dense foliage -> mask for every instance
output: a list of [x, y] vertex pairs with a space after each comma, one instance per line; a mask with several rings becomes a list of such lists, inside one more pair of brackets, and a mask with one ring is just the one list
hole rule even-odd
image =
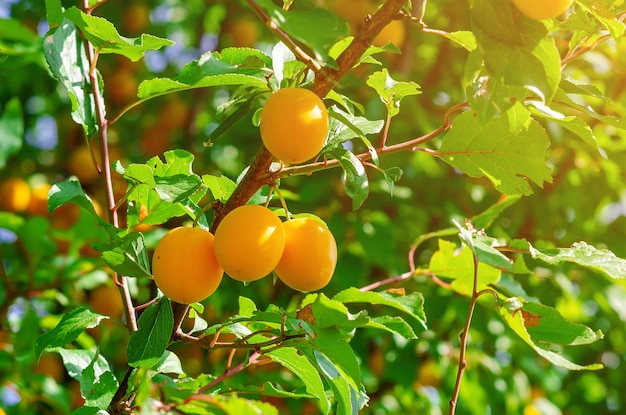
[[[626, 411], [624, 365], [626, 361], [626, 140], [625, 1], [577, 0], [558, 17], [538, 21], [521, 13], [510, 0], [375, 0], [200, 0], [0, 1], [0, 414], [329, 414], [617, 414]], [[327, 286], [307, 294], [292, 289], [274, 274], [245, 284], [225, 275], [213, 295], [189, 306], [164, 297], [152, 280], [154, 248], [171, 228], [194, 226], [213, 233], [226, 214], [247, 203], [267, 206], [284, 220], [304, 217], [331, 231], [337, 245], [335, 273]], [[280, 163], [262, 144], [259, 124], [265, 103], [274, 90], [306, 87], [324, 100], [331, 123], [326, 143], [316, 158], [294, 165]], [[312, 245], [308, 260], [299, 259], [303, 276], [320, 265], [321, 245]], [[201, 278], [206, 263], [197, 263], [190, 280]], [[274, 115], [271, 120], [295, 128], [293, 120]]]

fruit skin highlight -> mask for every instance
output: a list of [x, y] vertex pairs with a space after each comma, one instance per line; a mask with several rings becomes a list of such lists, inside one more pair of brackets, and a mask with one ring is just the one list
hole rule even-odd
[[236, 280], [247, 282], [257, 280], [271, 273], [280, 259], [285, 245], [285, 235], [282, 222], [273, 212], [264, 206], [256, 205], [243, 205], [228, 213], [220, 223], [215, 233], [215, 256], [227, 275]]
[[304, 292], [316, 291], [326, 286], [332, 278], [337, 262], [337, 246], [333, 235], [324, 223], [314, 218], [308, 217], [290, 219], [283, 224], [285, 231], [285, 248], [282, 256], [274, 271], [280, 280], [292, 289]]
[[207, 298], [218, 288], [223, 276], [223, 270], [215, 258], [214, 249], [214, 234], [199, 228], [179, 227], [171, 230], [160, 240], [156, 247], [152, 261], [152, 270], [155, 283], [165, 296], [178, 303], [187, 304], [201, 301]]
[[309, 90], [301, 88], [282, 88], [269, 97], [261, 113], [260, 122], [260, 132], [264, 144], [271, 154], [285, 163], [294, 164], [305, 162], [318, 154], [325, 143], [329, 128], [329, 120], [327, 110], [322, 100], [314, 93]]
[[562, 14], [566, 9], [572, 5], [573, 0], [512, 0], [513, 3], [521, 13], [535, 20], [542, 20], [556, 17]]

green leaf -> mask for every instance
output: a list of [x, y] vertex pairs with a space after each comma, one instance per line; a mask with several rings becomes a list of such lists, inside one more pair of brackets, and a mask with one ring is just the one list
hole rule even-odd
[[369, 193], [369, 181], [364, 167], [361, 161], [351, 152], [341, 147], [336, 147], [331, 150], [331, 154], [337, 159], [342, 167], [345, 174], [344, 183], [344, 188], [346, 193], [353, 201], [353, 210], [357, 209], [363, 204]]
[[531, 101], [526, 104], [531, 108], [532, 113], [543, 118], [548, 119], [559, 125], [573, 134], [581, 138], [597, 150], [599, 154], [605, 157], [604, 153], [599, 146], [594, 133], [590, 126], [583, 118], [576, 116], [567, 116], [546, 105], [541, 102], [535, 101]]
[[489, 228], [495, 219], [506, 209], [514, 204], [521, 199], [521, 195], [517, 195], [513, 196], [510, 195], [502, 197], [494, 204], [482, 212], [475, 216], [471, 218], [471, 221], [477, 230], [481, 230]]
[[132, 163], [125, 168], [123, 175], [124, 178], [132, 184], [137, 184], [141, 183], [150, 185], [152, 187], [156, 187], [156, 182], [154, 176], [153, 167], [146, 164], [138, 164]]
[[[10, 54], [13, 52], [9, 48], [11, 43], [20, 42], [18, 43], [29, 44], [38, 40], [38, 36], [22, 22], [16, 19], [4, 18], [0, 18], [0, 43], [3, 47], [1, 49], [3, 54]], [[9, 41], [8, 44], [5, 45], [4, 41]]]
[[65, 349], [61, 348], [59, 351], [69, 375], [80, 382], [81, 396], [86, 400], [86, 405], [95, 408], [106, 408], [118, 387], [118, 383], [115, 377], [112, 373], [108, 362], [97, 350]]
[[143, 100], [169, 92], [215, 86], [243, 86], [255, 88], [264, 91], [268, 90], [263, 67], [271, 62], [268, 56], [254, 49], [226, 49], [220, 52], [210, 52], [203, 54], [200, 58], [189, 63], [183, 68], [178, 76], [174, 78], [159, 78], [143, 81], [139, 86], [138, 97]]
[[471, 52], [477, 48], [477, 43], [476, 38], [473, 32], [469, 31], [457, 31], [455, 32], [445, 32], [444, 36], [458, 45], [462, 47]]
[[503, 269], [510, 272], [513, 271], [514, 264], [511, 260], [495, 248], [499, 243], [497, 239], [486, 235], [483, 232], [476, 230], [470, 225], [470, 227], [463, 227], [455, 221], [456, 226], [459, 228], [460, 232], [459, 234], [462, 240], [469, 246], [473, 253], [477, 256], [478, 260], [482, 262], [497, 268]]
[[323, 328], [330, 327], [334, 327], [346, 332], [350, 332], [356, 328], [364, 326], [369, 320], [365, 312], [360, 312], [354, 315], [350, 313], [343, 303], [338, 301], [329, 299], [325, 294], [322, 293], [314, 295], [314, 301], [310, 303], [312, 312], [315, 319], [315, 326]]
[[62, 358], [68, 373], [73, 379], [80, 381], [84, 370], [91, 366], [93, 374], [97, 377], [110, 370], [109, 364], [105, 358], [97, 350], [70, 349], [60, 348], [58, 351]]
[[240, 296], [238, 301], [239, 305], [239, 310], [238, 315], [244, 317], [252, 317], [258, 310], [256, 305], [251, 299], [241, 296]]
[[46, 15], [48, 22], [50, 28], [54, 28], [58, 26], [62, 23], [63, 19], [63, 8], [60, 0], [45, 0], [46, 11]]
[[102, 258], [111, 268], [122, 275], [136, 277], [151, 277], [150, 264], [144, 240], [143, 234], [139, 232], [132, 232], [123, 237], [104, 244], [96, 245], [96, 250], [102, 252]]
[[254, 101], [253, 97], [250, 96], [245, 99], [235, 104], [235, 109], [222, 120], [219, 123], [208, 135], [205, 140], [206, 143], [212, 143], [222, 135], [224, 134], [236, 125], [247, 116], [249, 115], [252, 109]]
[[[431, 258], [428, 269], [428, 271], [440, 277], [452, 279], [451, 288], [455, 291], [466, 296], [471, 296], [473, 287], [474, 275], [473, 255], [471, 249], [465, 245], [459, 250], [454, 243], [440, 239], [439, 242], [439, 248]], [[478, 266], [478, 282], [477, 291], [487, 288], [489, 285], [497, 283], [501, 274], [499, 270], [481, 262]]]
[[380, 132], [385, 124], [383, 120], [371, 121], [361, 117], [356, 117], [353, 115], [342, 111], [334, 106], [329, 111], [329, 115], [338, 121], [343, 128], [334, 128], [329, 139], [329, 145], [335, 145], [347, 141], [356, 137], [359, 137], [368, 150], [374, 163], [378, 166], [378, 156], [374, 147], [366, 136], [368, 134], [376, 134]]
[[194, 160], [194, 155], [184, 150], [178, 149], [167, 151], [163, 154], [164, 160], [157, 156], [150, 159], [144, 164], [131, 164], [125, 168], [118, 166], [117, 168], [130, 183], [131, 187], [126, 196], [129, 202], [129, 219], [128, 223], [131, 227], [138, 223], [138, 210], [144, 205], [149, 214], [142, 222], [148, 224], [161, 224], [174, 217], [188, 215], [202, 226], [207, 226], [206, 216], [196, 217], [202, 213], [197, 203], [202, 198], [206, 191], [201, 178], [193, 173], [192, 165]]
[[342, 339], [339, 331], [333, 328], [316, 329], [316, 338], [309, 344], [313, 347], [302, 347], [301, 349], [318, 368], [330, 385], [338, 404], [338, 413], [345, 414], [358, 414], [368, 401], [362, 384], [359, 367], [356, 357], [349, 345]]
[[611, 115], [605, 115], [597, 112], [589, 105], [585, 103], [582, 104], [576, 100], [576, 101], [568, 96], [565, 92], [559, 89], [554, 100], [553, 105], [557, 103], [566, 107], [571, 110], [579, 111], [603, 123], [605, 123], [611, 126], [619, 128], [623, 130], [626, 129], [626, 117], [622, 117]]
[[307, 393], [318, 399], [323, 413], [328, 413], [330, 403], [326, 397], [324, 386], [315, 366], [304, 356], [298, 353], [296, 349], [289, 347], [284, 347], [265, 354], [275, 362], [286, 368], [303, 381]]
[[71, 415], [110, 415], [107, 411], [100, 409], [96, 407], [87, 406], [83, 406], [71, 412]]
[[420, 324], [423, 329], [426, 329], [426, 316], [424, 310], [424, 299], [421, 293], [413, 293], [405, 295], [388, 292], [377, 292], [369, 291], [363, 292], [353, 286], [336, 294], [332, 299], [346, 304], [361, 303], [372, 305], [383, 305], [402, 312], [406, 314]]
[[92, 200], [83, 190], [79, 181], [75, 178], [71, 178], [66, 181], [54, 184], [49, 191], [48, 196], [48, 208], [51, 213], [60, 206], [66, 203], [71, 203], [78, 206], [95, 218], [101, 220], [95, 210]]
[[200, 176], [192, 175], [187, 175], [180, 174], [163, 177], [159, 176], [154, 177], [156, 185], [155, 188], [161, 199], [167, 202], [176, 203], [190, 196], [199, 189], [201, 182]]
[[231, 195], [237, 186], [235, 182], [225, 176], [202, 175], [202, 179], [203, 183], [208, 187], [214, 199], [225, 203]]
[[97, 326], [103, 319], [107, 319], [109, 317], [94, 313], [85, 307], [81, 307], [70, 311], [65, 314], [55, 328], [39, 336], [36, 341], [35, 348], [35, 356], [38, 358], [44, 350], [47, 350], [61, 347], [73, 341], [86, 329], [93, 328]]
[[174, 353], [166, 349], [161, 358], [153, 368], [155, 372], [159, 373], [163, 373], [179, 375], [185, 375], [185, 371], [183, 370], [181, 362], [178, 356]]
[[14, 97], [6, 104], [0, 116], [0, 137], [3, 137], [0, 141], [0, 169], [5, 167], [8, 159], [14, 154], [18, 152], [22, 147], [24, 131], [24, 126], [23, 115], [21, 105], [18, 97]]
[[530, 117], [528, 113], [514, 107], [505, 114], [491, 119], [483, 125], [478, 121], [474, 112], [467, 112], [460, 115], [455, 119], [449, 132], [444, 138], [438, 153], [439, 157], [452, 166], [461, 170], [472, 177], [487, 177], [497, 190], [508, 195], [531, 194], [532, 190], [529, 180], [541, 186], [546, 181], [551, 182], [550, 169], [546, 166], [545, 154], [549, 144], [548, 136], [542, 126]]
[[164, 163], [159, 157], [155, 157], [149, 160], [146, 164], [152, 168], [155, 176], [160, 176], [165, 177], [179, 175], [189, 175], [193, 174], [192, 168], [192, 164], [194, 160], [194, 155], [186, 150], [178, 149], [166, 151], [163, 155], [165, 160]]
[[555, 309], [538, 303], [530, 302], [523, 303], [522, 314], [526, 328], [533, 341], [541, 343], [554, 343], [573, 346], [589, 344], [598, 341], [604, 337], [601, 331], [594, 332], [592, 329], [582, 324], [573, 323], [567, 320]]
[[[50, 70], [55, 78], [59, 80], [67, 90], [72, 106], [72, 117], [75, 122], [83, 126], [86, 137], [92, 137], [98, 130], [98, 121], [96, 111], [96, 102], [89, 79], [89, 72], [90, 64], [85, 51], [84, 43], [73, 23], [68, 20], [65, 20], [45, 38], [43, 43], [44, 53]], [[100, 102], [101, 106], [104, 109], [104, 102]]]
[[142, 58], [148, 50], [157, 50], [165, 46], [169, 46], [175, 44], [171, 40], [159, 38], [148, 34], [143, 34], [137, 38], [127, 38], [120, 35], [114, 25], [104, 18], [88, 15], [74, 6], [66, 10], [65, 14], [66, 18], [73, 22], [81, 31], [85, 39], [91, 42], [96, 50], [101, 54], [113, 53], [122, 55], [127, 57], [134, 62]]
[[550, 308], [539, 305], [529, 306], [529, 308], [538, 314], [524, 310], [527, 303], [523, 304], [520, 298], [510, 298], [502, 304], [499, 310], [502, 317], [512, 330], [541, 356], [553, 364], [571, 370], [596, 370], [600, 369], [604, 366], [598, 363], [582, 366], [572, 362], [556, 351], [550, 350], [535, 342], [530, 334], [530, 330], [543, 324], [542, 330], [536, 329], [540, 339], [544, 329], [557, 331], [557, 333], [550, 336], [552, 338], [576, 340], [580, 335], [588, 339], [594, 336], [601, 339], [601, 332], [594, 333], [590, 330], [581, 329], [580, 325], [572, 325], [571, 323], [561, 327], [563, 322], [562, 318], [555, 318], [556, 310], [552, 311], [546, 311]]
[[270, 0], [261, 0], [257, 3], [265, 9], [272, 21], [288, 34], [294, 39], [300, 42], [312, 50], [318, 60], [324, 60], [328, 59], [328, 52], [335, 43], [341, 39], [349, 35], [349, 30], [348, 25], [337, 17], [337, 16], [326, 9], [318, 8], [310, 10], [284, 10], [276, 5]]
[[574, 263], [603, 273], [613, 278], [622, 279], [626, 278], [626, 260], [618, 257], [611, 251], [604, 249], [598, 249], [590, 245], [583, 241], [572, 244], [572, 248], [537, 249], [531, 246], [530, 251], [533, 258], [541, 260], [549, 264], [559, 264], [565, 262]]
[[335, 129], [334, 134], [331, 138], [331, 142], [344, 142], [357, 137], [362, 137], [380, 133], [384, 126], [384, 120], [368, 120], [367, 118], [356, 116], [340, 110], [336, 107], [332, 107], [329, 111], [330, 115], [340, 121], [342, 127]]
[[170, 339], [174, 323], [172, 310], [170, 300], [163, 296], [159, 301], [150, 305], [142, 314], [138, 321], [138, 330], [132, 333], [129, 342], [127, 349], [127, 357], [128, 363], [131, 367], [140, 368], [150, 368], [160, 361], [165, 351]]
[[392, 117], [399, 113], [401, 99], [409, 96], [421, 94], [420, 86], [414, 82], [404, 82], [396, 81], [390, 77], [387, 69], [386, 68], [374, 73], [368, 78], [366, 83], [376, 91], [383, 102], [387, 105], [389, 116]]
[[522, 87], [540, 97], [545, 102], [549, 102], [553, 98], [561, 78], [561, 62], [559, 52], [553, 37], [547, 35], [546, 27], [541, 23], [528, 18], [519, 19], [514, 16], [512, 3], [506, 1], [498, 2], [487, 0], [471, 0], [471, 15], [476, 37], [485, 65], [490, 76], [504, 85]]
[[[245, 386], [241, 385], [237, 385], [237, 390], [243, 394], [244, 393], [259, 394], [265, 396], [299, 399], [316, 399], [317, 397], [303, 391], [302, 390], [290, 391], [283, 390], [280, 385], [276, 386], [270, 382], [265, 382], [259, 385], [249, 385]], [[305, 357], [306, 364], [310, 364]], [[315, 370], [315, 372], [316, 376], [320, 377]]]
[[107, 409], [119, 386], [117, 380], [111, 371], [106, 371], [98, 375], [96, 369], [97, 359], [94, 359], [91, 363], [82, 373], [82, 377], [80, 381], [81, 392], [84, 396], [86, 405], [96, 407], [102, 409]]
[[269, 403], [257, 400], [247, 399], [235, 395], [229, 396], [216, 394], [205, 400], [193, 399], [188, 403], [176, 405], [177, 410], [181, 413], [203, 415], [207, 414], [224, 415], [279, 415], [278, 409]]
[[334, 327], [320, 328], [314, 326], [315, 336], [310, 343], [315, 349], [316, 361], [320, 363], [319, 355], [323, 354], [328, 362], [331, 362], [333, 367], [340, 371], [346, 378], [354, 389], [358, 390], [362, 390], [360, 367], [354, 352], [344, 337], [340, 330]]
[[402, 318], [398, 316], [382, 316], [380, 317], [373, 317], [366, 327], [384, 330], [401, 336], [408, 340], [413, 340], [418, 338], [411, 326]]
[[390, 195], [393, 196], [395, 187], [395, 183], [400, 180], [403, 174], [403, 170], [398, 167], [391, 167], [391, 168], [380, 170], [390, 191]]

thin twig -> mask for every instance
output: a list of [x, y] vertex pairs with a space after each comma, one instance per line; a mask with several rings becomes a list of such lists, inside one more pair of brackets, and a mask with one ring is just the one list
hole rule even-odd
[[[444, 117], [444, 121], [439, 127], [424, 135], [396, 144], [388, 146], [382, 146], [375, 149], [375, 153], [379, 156], [403, 151], [410, 151], [421, 150], [418, 146], [435, 138], [448, 130], [452, 124], [451, 117], [452, 113], [467, 107], [467, 103], [463, 102], [455, 105], [448, 109]], [[303, 175], [307, 175], [315, 172], [341, 166], [339, 160], [335, 159], [327, 160], [307, 164], [289, 167], [285, 167], [277, 174], [279, 178]], [[356, 155], [359, 160], [364, 162], [372, 159], [372, 153], [367, 151]]]
[[478, 281], [478, 267], [479, 263], [477, 255], [473, 253], [473, 279], [472, 296], [464, 328], [460, 336], [460, 341], [459, 364], [454, 388], [452, 397], [450, 401], [450, 408], [449, 415], [454, 415], [455, 413], [461, 386], [462, 377], [467, 366], [466, 354], [468, 337], [473, 315], [477, 301], [483, 291], [479, 292], [477, 291]]
[[293, 52], [297, 59], [306, 64], [309, 69], [310, 69], [317, 75], [321, 69], [320, 64], [298, 46], [288, 34], [281, 29], [261, 7], [257, 5], [255, 1], [251, 0], [246, 0], [247, 3], [265, 24], [269, 28], [273, 31], [284, 44]]
[[[113, 187], [108, 145], [108, 121], [106, 118], [103, 98], [100, 91], [98, 77], [96, 71], [96, 65], [97, 57], [93, 46], [89, 40], [85, 39], [86, 49], [90, 67], [89, 78], [96, 108], [96, 112], [100, 133], [101, 161], [105, 182], [108, 210], [109, 221], [114, 227], [119, 227], [119, 220], [116, 208], [116, 202]], [[118, 278], [117, 272], [113, 276], [119, 288], [124, 304], [126, 320], [128, 325], [128, 329], [132, 332], [137, 330], [137, 324], [134, 307], [125, 277]], [[91, 12], [89, 0], [83, 0], [83, 9], [87, 12]]]
[[[208, 384], [203, 387], [199, 389], [198, 394], [201, 395], [205, 393], [228, 378], [240, 372], [246, 368], [253, 365], [258, 364], [261, 354], [257, 352], [253, 352], [248, 359], [245, 360], [236, 366], [232, 368], [227, 370], [221, 375]], [[189, 402], [192, 401], [195, 395], [186, 399], [185, 402]]]
[[399, 275], [382, 280], [377, 281], [373, 283], [360, 288], [359, 291], [366, 292], [374, 290], [382, 286], [394, 283], [403, 281], [413, 277], [420, 274], [413, 271], [411, 271]]

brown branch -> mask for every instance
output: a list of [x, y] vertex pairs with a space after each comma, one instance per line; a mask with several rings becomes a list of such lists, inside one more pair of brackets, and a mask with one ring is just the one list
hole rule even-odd
[[419, 274], [413, 271], [410, 271], [405, 273], [382, 280], [377, 281], [371, 284], [361, 287], [358, 291], [365, 292], [374, 290], [382, 286], [394, 283], [404, 281]]
[[316, 77], [313, 89], [314, 92], [323, 97], [336, 86], [340, 79], [357, 64], [361, 57], [371, 45], [372, 41], [382, 30], [389, 22], [397, 17], [398, 13], [406, 1], [402, 0], [388, 0], [383, 5], [376, 13], [368, 17], [366, 21], [349, 46], [337, 59], [337, 63], [338, 69], [326, 67], [321, 70], [322, 76]]
[[[378, 12], [368, 19], [362, 29], [355, 37], [350, 45], [337, 59], [338, 69], [323, 68], [316, 73], [316, 80], [311, 90], [321, 97], [326, 96], [345, 74], [355, 66], [372, 41], [388, 22], [392, 20], [404, 4], [406, 0], [388, 0]], [[233, 209], [244, 204], [262, 187], [271, 183], [280, 176], [277, 172], [269, 171], [274, 158], [264, 146], [258, 152], [246, 174], [225, 205], [217, 207], [211, 228], [214, 232], [224, 216]], [[254, 2], [250, 1], [249, 4], [254, 7]]]
[[478, 281], [478, 271], [479, 261], [477, 255], [473, 253], [473, 279], [472, 296], [464, 328], [460, 336], [460, 342], [459, 362], [453, 394], [449, 404], [450, 406], [449, 415], [454, 415], [456, 411], [456, 407], [459, 397], [462, 378], [467, 365], [466, 355], [469, 332], [473, 316], [477, 301], [480, 295], [482, 295], [484, 290], [480, 292], [477, 291]]
[[271, 346], [282, 346], [286, 341], [297, 339], [302, 339], [307, 337], [307, 333], [289, 334], [291, 335], [283, 334], [272, 337], [265, 341], [254, 343], [245, 343], [250, 338], [259, 335], [271, 333], [267, 330], [262, 330], [254, 332], [242, 338], [232, 342], [217, 342], [213, 339], [209, 340], [201, 337], [196, 337], [185, 333], [179, 330], [173, 335], [173, 340], [181, 341], [185, 343], [196, 345], [205, 349], [244, 349], [255, 351], [263, 354], [269, 350], [262, 350]]
[[[111, 173], [111, 168], [108, 144], [108, 121], [106, 118], [103, 98], [100, 91], [98, 76], [96, 72], [97, 55], [91, 42], [85, 39], [86, 49], [90, 67], [88, 75], [96, 108], [96, 113], [100, 131], [101, 163], [103, 170], [99, 173], [104, 174], [108, 211], [109, 222], [115, 227], [119, 227], [119, 220], [116, 208], [116, 204]], [[125, 277], [119, 278], [116, 272], [113, 276], [119, 288], [124, 305], [125, 313], [129, 331], [137, 331], [137, 324], [134, 307]], [[94, 9], [90, 9], [89, 0], [83, 0], [83, 9], [89, 13]]]
[[[464, 102], [450, 107], [444, 117], [444, 122], [439, 127], [428, 133], [422, 136], [392, 145], [379, 147], [375, 149], [376, 155], [384, 155], [402, 151], [415, 151], [419, 145], [429, 141], [435, 138], [449, 129], [452, 123], [451, 118], [452, 113], [456, 111], [467, 107], [467, 103]], [[299, 175], [306, 175], [318, 171], [340, 166], [338, 159], [331, 159], [307, 164], [283, 168], [278, 174], [278, 177], [289, 177]], [[368, 151], [355, 155], [359, 160], [364, 162], [372, 159], [372, 154]]]
[[275, 33], [278, 37], [294, 54], [296, 58], [304, 63], [315, 73], [316, 77], [321, 69], [321, 65], [299, 47], [288, 34], [281, 29], [261, 7], [258, 6], [254, 0], [246, 0], [248, 4], [264, 23], [269, 28]]

